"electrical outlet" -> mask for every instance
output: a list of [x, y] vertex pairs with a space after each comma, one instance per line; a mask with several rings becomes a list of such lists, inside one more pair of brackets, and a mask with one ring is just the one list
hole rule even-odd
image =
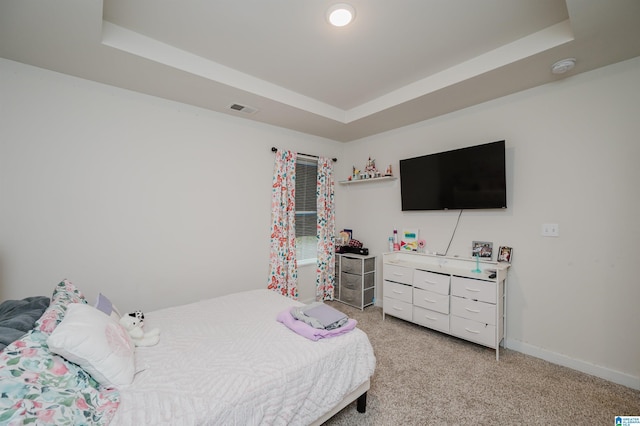
[[541, 232], [542, 236], [549, 237], [558, 237], [559, 235], [559, 226], [558, 224], [550, 223], [544, 223], [546, 224], [542, 224], [542, 230]]

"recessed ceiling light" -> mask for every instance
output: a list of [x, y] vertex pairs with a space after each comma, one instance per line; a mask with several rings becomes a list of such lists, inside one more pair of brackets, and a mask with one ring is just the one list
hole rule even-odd
[[552, 65], [551, 70], [553, 74], [563, 74], [570, 70], [574, 68], [576, 61], [574, 58], [567, 58], [569, 59], [565, 59], [558, 61]]
[[340, 27], [347, 25], [354, 19], [355, 15], [355, 9], [351, 5], [344, 3], [338, 3], [330, 7], [327, 12], [327, 19], [329, 23], [335, 26]]

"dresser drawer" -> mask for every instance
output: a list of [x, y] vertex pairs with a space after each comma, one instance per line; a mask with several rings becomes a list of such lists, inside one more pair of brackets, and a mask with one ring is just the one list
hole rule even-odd
[[457, 316], [492, 325], [496, 325], [496, 305], [484, 302], [476, 301], [455, 296], [451, 296], [451, 314]]
[[356, 290], [361, 290], [362, 286], [362, 275], [355, 275], [343, 272], [342, 272], [340, 276], [340, 286], [345, 289]]
[[355, 290], [342, 287], [340, 290], [340, 301], [358, 307], [358, 308], [372, 304], [375, 296], [374, 292], [375, 288], [371, 288], [364, 291], [364, 292], [360, 289]]
[[374, 286], [374, 281], [375, 277], [373, 273], [362, 275], [358, 275], [342, 272], [340, 276], [340, 286], [344, 288], [357, 290], [361, 290], [364, 285], [364, 288], [369, 288]]
[[496, 303], [496, 282], [453, 276], [451, 280], [451, 294], [455, 296], [464, 297], [470, 299], [491, 303]]
[[426, 290], [446, 295], [449, 294], [450, 275], [441, 274], [420, 270], [415, 270], [413, 278], [413, 286]]
[[421, 308], [417, 306], [413, 306], [413, 322], [418, 324], [429, 328], [447, 333], [449, 333], [449, 315]]
[[375, 257], [365, 259], [361, 258], [353, 257], [349, 257], [346, 255], [341, 255], [341, 271], [359, 274], [375, 271]]
[[413, 275], [414, 269], [395, 265], [385, 264], [383, 268], [383, 279], [386, 280], [397, 282], [405, 284], [412, 284], [413, 280]]
[[450, 323], [451, 321], [450, 328], [451, 334], [473, 342], [475, 342], [486, 346], [495, 347], [496, 343], [496, 326], [482, 323], [452, 315], [451, 314]]
[[383, 312], [386, 314], [392, 315], [407, 321], [412, 321], [412, 310], [413, 306], [410, 303], [398, 300], [388, 297], [383, 297]]
[[383, 281], [383, 294], [386, 299], [387, 297], [405, 302], [412, 303], [412, 288], [411, 286], [388, 281]]
[[341, 285], [340, 297], [341, 296], [340, 300], [346, 303], [356, 305], [360, 305], [361, 301], [362, 293], [361, 289], [350, 289]]
[[417, 288], [413, 288], [413, 304], [424, 308], [445, 314], [449, 314], [449, 296]]

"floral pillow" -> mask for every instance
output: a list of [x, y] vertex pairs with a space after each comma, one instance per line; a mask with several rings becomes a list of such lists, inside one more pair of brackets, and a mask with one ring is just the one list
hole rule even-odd
[[0, 424], [15, 425], [35, 424], [42, 425], [107, 425], [112, 419], [119, 404], [120, 397], [118, 389], [102, 386], [87, 372], [77, 365], [51, 352], [47, 344], [47, 339], [51, 333], [63, 319], [70, 303], [86, 303], [84, 296], [73, 284], [66, 280], [56, 286], [50, 306], [36, 323], [35, 327], [20, 339], [7, 346], [0, 354]]
[[46, 344], [47, 334], [33, 329], [21, 339], [9, 345], [0, 355], [0, 391], [2, 395], [0, 399], [0, 424], [17, 425], [30, 424], [73, 425], [99, 425], [108, 424], [114, 415], [119, 403], [119, 392], [114, 388], [102, 388], [88, 373], [78, 366], [50, 352]]
[[51, 334], [53, 331], [62, 320], [70, 303], [87, 303], [85, 297], [79, 289], [68, 280], [65, 279], [56, 286], [53, 293], [51, 303], [49, 307], [35, 324], [34, 328], [47, 334]]

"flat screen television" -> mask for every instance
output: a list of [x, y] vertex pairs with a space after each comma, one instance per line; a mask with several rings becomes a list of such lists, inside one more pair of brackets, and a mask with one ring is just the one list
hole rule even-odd
[[417, 157], [400, 160], [400, 171], [402, 211], [462, 209], [491, 209], [506, 208], [505, 140]]

